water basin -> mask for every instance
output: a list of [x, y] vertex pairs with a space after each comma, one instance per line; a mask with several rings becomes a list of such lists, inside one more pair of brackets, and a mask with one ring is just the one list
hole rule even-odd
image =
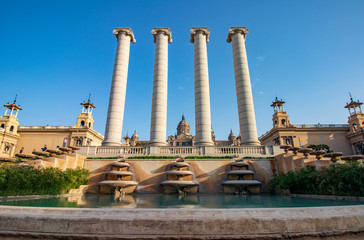
[[135, 194], [137, 193], [119, 197], [115, 197], [111, 194], [89, 194], [77, 197], [55, 197], [26, 200], [4, 200], [0, 201], [0, 205], [38, 207], [57, 207], [80, 208], [162, 208], [197, 208], [201, 209], [242, 208], [287, 208], [310, 207], [335, 206], [364, 205], [364, 202], [305, 198], [301, 197], [279, 196], [262, 194], [260, 195], [242, 195], [220, 194], [191, 194], [187, 195], [157, 194]]

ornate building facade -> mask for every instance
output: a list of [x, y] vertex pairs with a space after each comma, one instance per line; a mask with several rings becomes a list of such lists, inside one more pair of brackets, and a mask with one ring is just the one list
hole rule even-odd
[[80, 146], [100, 146], [104, 138], [102, 135], [93, 129], [94, 120], [93, 119], [92, 112], [95, 107], [89, 100], [86, 102], [81, 103], [82, 107], [82, 112], [77, 116], [76, 126], [19, 126], [18, 112], [22, 109], [16, 104], [16, 100], [11, 104], [4, 105], [6, 110], [4, 115], [0, 117], [0, 135], [1, 139], [0, 150], [0, 157], [12, 157], [23, 148], [23, 153], [31, 153], [34, 149], [38, 150], [46, 145], [50, 149], [56, 149], [57, 147]]
[[349, 110], [348, 124], [291, 124], [288, 115], [283, 106], [285, 102], [276, 98], [271, 106], [274, 110], [272, 121], [273, 121], [273, 128], [259, 138], [262, 144], [267, 146], [274, 145], [291, 145], [295, 147], [306, 147], [309, 145], [317, 145], [324, 144], [330, 147], [332, 151], [342, 152], [347, 155], [354, 154], [363, 154], [364, 134], [364, 116], [361, 109], [362, 102], [355, 101], [350, 97], [350, 102], [346, 104], [345, 108]]

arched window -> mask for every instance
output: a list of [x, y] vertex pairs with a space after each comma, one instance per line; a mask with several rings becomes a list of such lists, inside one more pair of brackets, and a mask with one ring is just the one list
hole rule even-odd
[[285, 126], [286, 128], [286, 120], [284, 119], [283, 118], [281, 122], [284, 128]]
[[88, 127], [91, 128], [91, 123], [90, 124], [89, 122]]
[[0, 128], [4, 129], [5, 127], [5, 125], [3, 124], [1, 124]]
[[85, 125], [85, 121], [81, 121], [80, 126], [80, 127], [84, 127]]
[[274, 124], [274, 126], [278, 127], [278, 121], [275, 121]]
[[358, 130], [357, 125], [354, 123], [352, 126], [353, 132], [357, 132]]
[[14, 126], [11, 126], [9, 130], [11, 132], [15, 131], [14, 130]]

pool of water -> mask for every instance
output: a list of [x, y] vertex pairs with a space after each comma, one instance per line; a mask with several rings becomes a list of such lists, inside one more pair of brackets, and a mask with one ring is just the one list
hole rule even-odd
[[135, 194], [118, 197], [108, 194], [89, 194], [79, 197], [55, 197], [26, 200], [5, 200], [0, 201], [0, 205], [17, 206], [42, 207], [60, 207], [83, 208], [280, 208], [303, 207], [337, 206], [354, 205], [364, 205], [364, 202], [335, 200], [317, 199], [285, 196], [263, 195], [237, 195], [215, 194], [193, 194], [184, 196], [164, 194]]

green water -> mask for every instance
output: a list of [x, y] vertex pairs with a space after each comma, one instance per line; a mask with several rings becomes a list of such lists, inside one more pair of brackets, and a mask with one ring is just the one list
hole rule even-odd
[[120, 198], [116, 198], [112, 195], [104, 194], [88, 194], [78, 198], [56, 197], [29, 200], [11, 201], [1, 201], [0, 205], [20, 206], [39, 207], [59, 207], [82, 208], [279, 208], [302, 207], [336, 206], [355, 205], [364, 205], [364, 202], [349, 201], [333, 200], [315, 199], [296, 197], [264, 195], [237, 195], [215, 194], [193, 194], [184, 196], [164, 194], [137, 194], [127, 195]]

